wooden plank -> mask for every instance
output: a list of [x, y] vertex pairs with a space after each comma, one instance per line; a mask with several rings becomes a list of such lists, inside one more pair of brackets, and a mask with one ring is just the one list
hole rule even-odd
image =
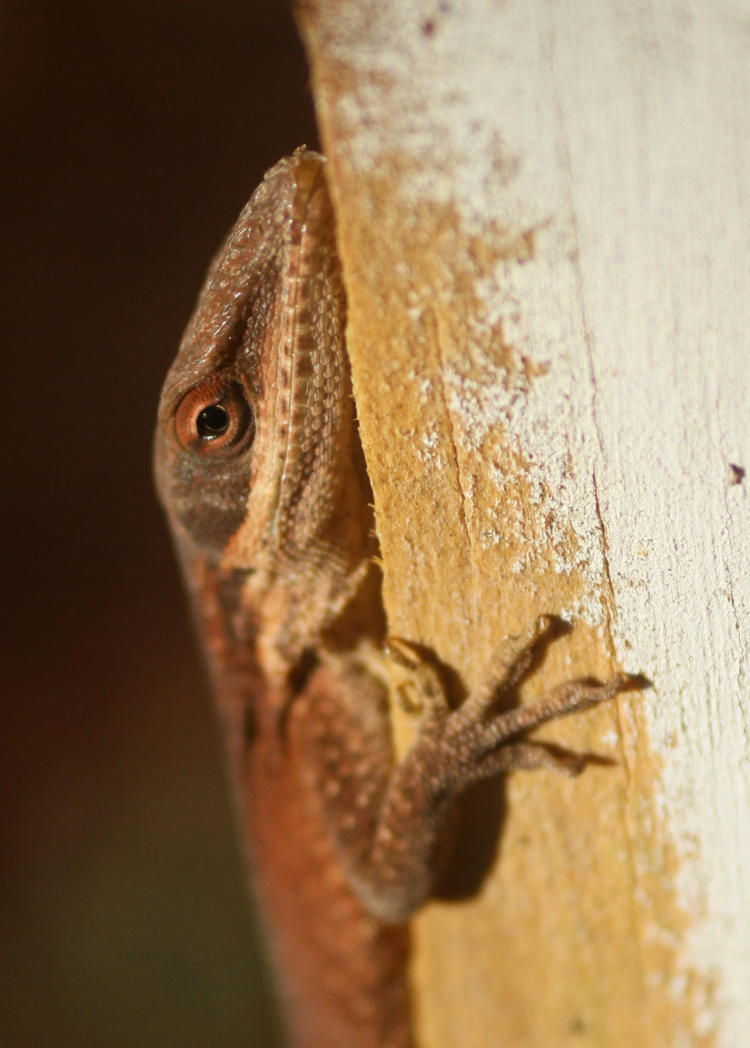
[[592, 767], [574, 783], [540, 772], [478, 790], [466, 812], [453, 888], [464, 899], [431, 904], [417, 920], [414, 971], [422, 1048], [513, 1046], [740, 1045], [750, 1024], [750, 752], [747, 693], [750, 532], [747, 480], [731, 467], [750, 463], [750, 293], [750, 16], [741, 2], [631, 5], [615, 0], [420, 3], [415, 0], [316, 0], [301, 11], [323, 139], [330, 163], [350, 307], [350, 344], [356, 396], [384, 560], [384, 595], [392, 631], [431, 646], [470, 689], [487, 673], [499, 640], [547, 610], [576, 622], [525, 687], [524, 702], [559, 680], [584, 673], [607, 677], [617, 665], [652, 678], [654, 690], [546, 729], [547, 739], [617, 758], [617, 767]]

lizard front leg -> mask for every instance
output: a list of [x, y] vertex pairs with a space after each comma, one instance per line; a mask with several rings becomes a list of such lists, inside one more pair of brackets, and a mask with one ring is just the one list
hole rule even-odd
[[551, 628], [552, 620], [542, 616], [527, 633], [509, 642], [496, 670], [481, 689], [452, 711], [437, 674], [406, 641], [392, 639], [389, 644], [391, 656], [411, 669], [422, 698], [422, 713], [415, 743], [399, 763], [393, 761], [383, 696], [375, 682], [362, 673], [359, 682], [344, 678], [349, 671], [341, 667], [339, 684], [330, 672], [325, 682], [325, 700], [314, 682], [306, 700], [304, 743], [308, 751], [306, 763], [325, 821], [350, 883], [371, 914], [384, 922], [405, 922], [430, 896], [441, 866], [447, 828], [456, 798], [471, 785], [505, 771], [542, 767], [577, 775], [586, 761], [578, 755], [561, 755], [518, 738], [528, 730], [548, 720], [604, 702], [636, 683], [634, 678], [619, 673], [603, 686], [575, 680], [559, 685], [537, 704], [496, 712], [501, 698], [513, 690], [530, 666], [537, 643]]

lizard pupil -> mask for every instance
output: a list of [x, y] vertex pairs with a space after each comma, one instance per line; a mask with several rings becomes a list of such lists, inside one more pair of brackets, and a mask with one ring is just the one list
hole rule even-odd
[[212, 440], [225, 434], [229, 426], [230, 418], [227, 408], [220, 404], [211, 404], [199, 412], [196, 421], [196, 428], [199, 437], [204, 440]]

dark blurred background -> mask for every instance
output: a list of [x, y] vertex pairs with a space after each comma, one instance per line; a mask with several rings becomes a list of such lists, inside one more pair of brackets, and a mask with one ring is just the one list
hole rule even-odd
[[267, 167], [301, 143], [317, 145], [307, 73], [290, 13], [285, 3], [238, 0], [37, 3], [27, 1], [0, 6], [3, 241], [2, 315], [4, 394], [2, 677], [0, 1004], [0, 1048], [63, 1046], [222, 1048], [276, 1044], [233, 839], [217, 735], [164, 523], [153, 495], [150, 467], [151, 437], [158, 392], [212, 254]]

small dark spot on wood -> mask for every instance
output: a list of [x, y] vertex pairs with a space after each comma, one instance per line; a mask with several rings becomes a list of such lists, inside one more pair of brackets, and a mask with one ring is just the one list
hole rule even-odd
[[587, 1028], [584, 1019], [580, 1016], [574, 1016], [569, 1023], [569, 1033], [576, 1035], [581, 1035], [585, 1034]]
[[728, 483], [732, 486], [741, 484], [745, 478], [746, 470], [742, 467], [734, 463], [729, 463], [729, 478]]
[[422, 27], [422, 32], [425, 37], [430, 37], [434, 34], [435, 28], [435, 23], [433, 19], [428, 19], [423, 22]]

